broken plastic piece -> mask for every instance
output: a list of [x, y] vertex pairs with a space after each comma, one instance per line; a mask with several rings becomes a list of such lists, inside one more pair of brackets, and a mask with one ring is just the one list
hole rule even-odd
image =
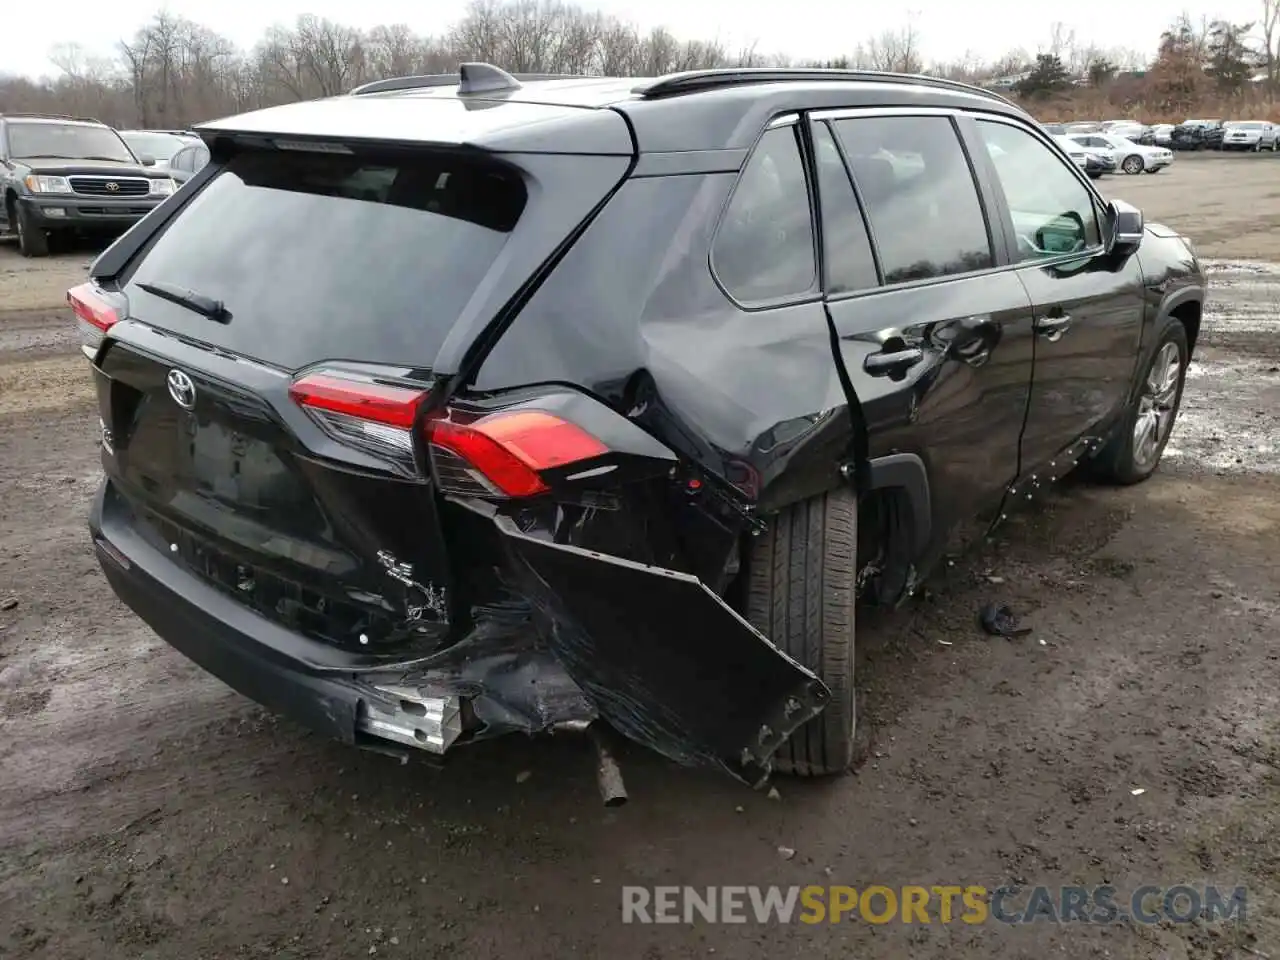
[[1009, 638], [1027, 635], [1032, 632], [1031, 627], [1019, 627], [1017, 618], [1007, 604], [989, 603], [982, 608], [979, 614], [979, 621], [982, 628], [987, 634]]

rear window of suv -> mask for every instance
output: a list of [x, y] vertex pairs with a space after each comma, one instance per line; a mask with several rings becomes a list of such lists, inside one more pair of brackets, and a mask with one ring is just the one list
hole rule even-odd
[[[527, 194], [520, 176], [507, 167], [446, 153], [410, 152], [357, 154], [254, 150], [235, 154], [143, 255], [126, 285], [132, 314], [143, 321], [291, 370], [325, 358], [429, 366], [445, 337], [493, 265], [526, 206]], [[137, 288], [139, 283], [166, 284], [221, 301], [231, 316], [223, 325]]]

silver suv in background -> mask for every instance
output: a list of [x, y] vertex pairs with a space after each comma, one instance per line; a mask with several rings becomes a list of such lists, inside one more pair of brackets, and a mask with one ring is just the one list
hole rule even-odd
[[154, 158], [156, 169], [167, 170], [174, 155], [188, 144], [199, 141], [198, 136], [192, 133], [172, 131], [142, 130], [122, 130], [118, 133], [135, 155], [140, 157], [147, 156]]
[[1247, 150], [1258, 151], [1267, 150], [1275, 152], [1277, 148], [1277, 126], [1267, 121], [1231, 121], [1225, 124], [1222, 146], [1223, 150]]

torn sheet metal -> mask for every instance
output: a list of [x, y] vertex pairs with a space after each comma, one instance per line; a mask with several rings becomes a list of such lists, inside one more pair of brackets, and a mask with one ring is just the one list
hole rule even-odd
[[784, 654], [695, 577], [537, 538], [520, 530], [509, 518], [499, 515], [493, 519], [511, 547], [520, 586], [540, 608], [550, 627], [548, 642], [555, 655], [609, 723], [625, 735], [682, 764], [715, 766], [756, 787], [770, 772], [772, 754], [796, 728], [822, 711], [831, 693], [817, 676]]
[[568, 723], [586, 724], [598, 718], [597, 709], [544, 642], [532, 604], [514, 596], [472, 611], [474, 626], [464, 640], [416, 664], [410, 670], [394, 673], [362, 673], [361, 680], [372, 700], [386, 700], [390, 689], [411, 689], [422, 698], [455, 697], [466, 703], [469, 714], [465, 740], [478, 740], [514, 732], [541, 734]]

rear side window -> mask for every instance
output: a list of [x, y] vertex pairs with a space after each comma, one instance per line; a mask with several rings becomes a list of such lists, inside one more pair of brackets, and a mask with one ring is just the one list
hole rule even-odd
[[813, 130], [825, 260], [826, 288], [828, 295], [847, 293], [877, 287], [879, 282], [866, 226], [847, 169], [829, 128], [820, 122]]
[[959, 274], [992, 267], [994, 260], [987, 224], [969, 163], [950, 119], [937, 116], [851, 118], [835, 121], [835, 130], [846, 153], [860, 195], [866, 207], [886, 283], [898, 283]]
[[742, 304], [763, 303], [805, 293], [813, 287], [816, 273], [816, 258], [808, 187], [795, 126], [783, 126], [766, 131], [746, 165], [727, 208], [712, 248], [713, 269], [728, 293]]
[[[519, 175], [505, 167], [426, 151], [370, 154], [249, 151], [234, 156], [157, 239], [136, 268], [127, 287], [132, 313], [140, 319], [292, 370], [318, 359], [355, 359], [372, 362], [429, 365], [450, 330], [493, 265], [525, 207], [527, 194]], [[141, 282], [171, 284], [223, 302], [232, 317], [227, 325], [213, 324], [197, 314], [138, 289]]]

